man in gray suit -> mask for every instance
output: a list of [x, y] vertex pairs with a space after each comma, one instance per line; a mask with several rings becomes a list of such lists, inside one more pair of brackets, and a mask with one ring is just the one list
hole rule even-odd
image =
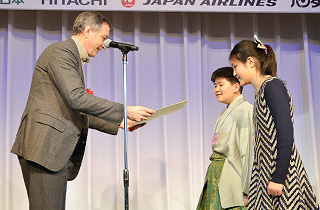
[[[123, 120], [123, 105], [94, 96], [86, 91], [83, 65], [89, 61], [89, 57], [94, 57], [102, 48], [106, 49], [103, 44], [109, 35], [111, 26], [110, 22], [98, 12], [83, 12], [76, 18], [73, 28], [73, 36], [69, 40], [56, 43], [46, 48], [39, 58], [36, 63], [27, 104], [22, 116], [18, 132], [11, 152], [18, 156], [28, 194], [30, 210], [56, 210], [65, 209], [65, 204], [67, 180], [73, 180], [77, 175], [81, 165], [87, 138], [88, 128], [92, 128], [110, 134], [116, 135], [119, 127], [124, 129]], [[132, 126], [135, 121], [145, 120], [153, 114], [154, 110], [139, 106], [127, 106], [128, 127]]]

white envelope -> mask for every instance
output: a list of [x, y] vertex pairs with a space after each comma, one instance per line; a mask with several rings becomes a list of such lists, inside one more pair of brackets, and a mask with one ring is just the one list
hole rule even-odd
[[144, 120], [139, 122], [135, 122], [133, 126], [140, 124], [145, 123], [152, 120], [166, 115], [174, 112], [179, 110], [183, 108], [188, 101], [189, 100], [187, 100], [174, 104], [161, 108], [155, 111], [155, 112], [152, 116], [147, 119], [149, 120]]

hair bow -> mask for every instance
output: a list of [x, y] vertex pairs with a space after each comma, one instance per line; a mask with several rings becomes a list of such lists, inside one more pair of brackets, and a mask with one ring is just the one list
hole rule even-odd
[[257, 35], [254, 35], [254, 39], [257, 43], [257, 45], [258, 43], [257, 48], [262, 49], [264, 50], [267, 55], [267, 48], [258, 37]]

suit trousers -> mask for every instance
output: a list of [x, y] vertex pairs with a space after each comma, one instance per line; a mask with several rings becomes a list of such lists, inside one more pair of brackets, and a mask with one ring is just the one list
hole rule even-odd
[[25, 184], [27, 191], [29, 202], [29, 210], [65, 210], [66, 194], [68, 174], [68, 169], [72, 167], [72, 163], [70, 160], [59, 172], [53, 172], [34, 162], [26, 160], [22, 157], [18, 157], [21, 167]]

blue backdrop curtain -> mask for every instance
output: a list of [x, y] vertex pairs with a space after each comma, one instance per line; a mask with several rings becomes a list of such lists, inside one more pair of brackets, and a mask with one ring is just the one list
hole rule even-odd
[[[211, 152], [210, 144], [214, 125], [218, 116], [226, 106], [218, 102], [213, 94], [213, 85], [210, 80], [211, 74], [215, 69], [224, 66], [229, 66], [228, 55], [233, 46], [239, 41], [245, 39], [252, 40], [253, 34], [258, 34], [260, 39], [274, 48], [278, 61], [278, 76], [285, 81], [293, 99], [295, 119], [295, 141], [310, 179], [319, 200], [320, 196], [319, 172], [320, 162], [320, 90], [318, 86], [320, 78], [320, 14], [276, 14], [202, 13], [114, 12], [101, 12], [113, 22], [114, 28], [110, 38], [116, 41], [131, 43], [139, 46], [139, 51], [128, 53], [128, 105], [141, 105], [156, 109], [185, 100], [189, 100], [185, 108], [177, 112], [150, 122], [144, 127], [129, 134], [128, 154], [130, 177], [130, 209], [149, 210], [187, 210], [195, 209], [200, 195]], [[73, 22], [79, 11], [16, 11], [0, 10], [0, 139], [0, 209], [23, 210], [28, 208], [27, 196], [18, 160], [10, 152], [27, 99], [35, 62], [43, 50], [52, 43], [70, 38]], [[123, 177], [124, 160], [123, 155], [123, 131], [115, 137], [91, 130], [82, 168], [76, 180], [68, 183], [67, 198], [67, 208], [80, 210], [97, 209], [117, 210], [124, 209]], [[92, 90], [95, 95], [123, 103], [123, 88], [122, 53], [116, 49], [109, 49], [100, 53], [85, 66], [86, 78], [86, 86]], [[248, 102], [253, 103], [254, 89], [247, 85], [243, 91]]]

